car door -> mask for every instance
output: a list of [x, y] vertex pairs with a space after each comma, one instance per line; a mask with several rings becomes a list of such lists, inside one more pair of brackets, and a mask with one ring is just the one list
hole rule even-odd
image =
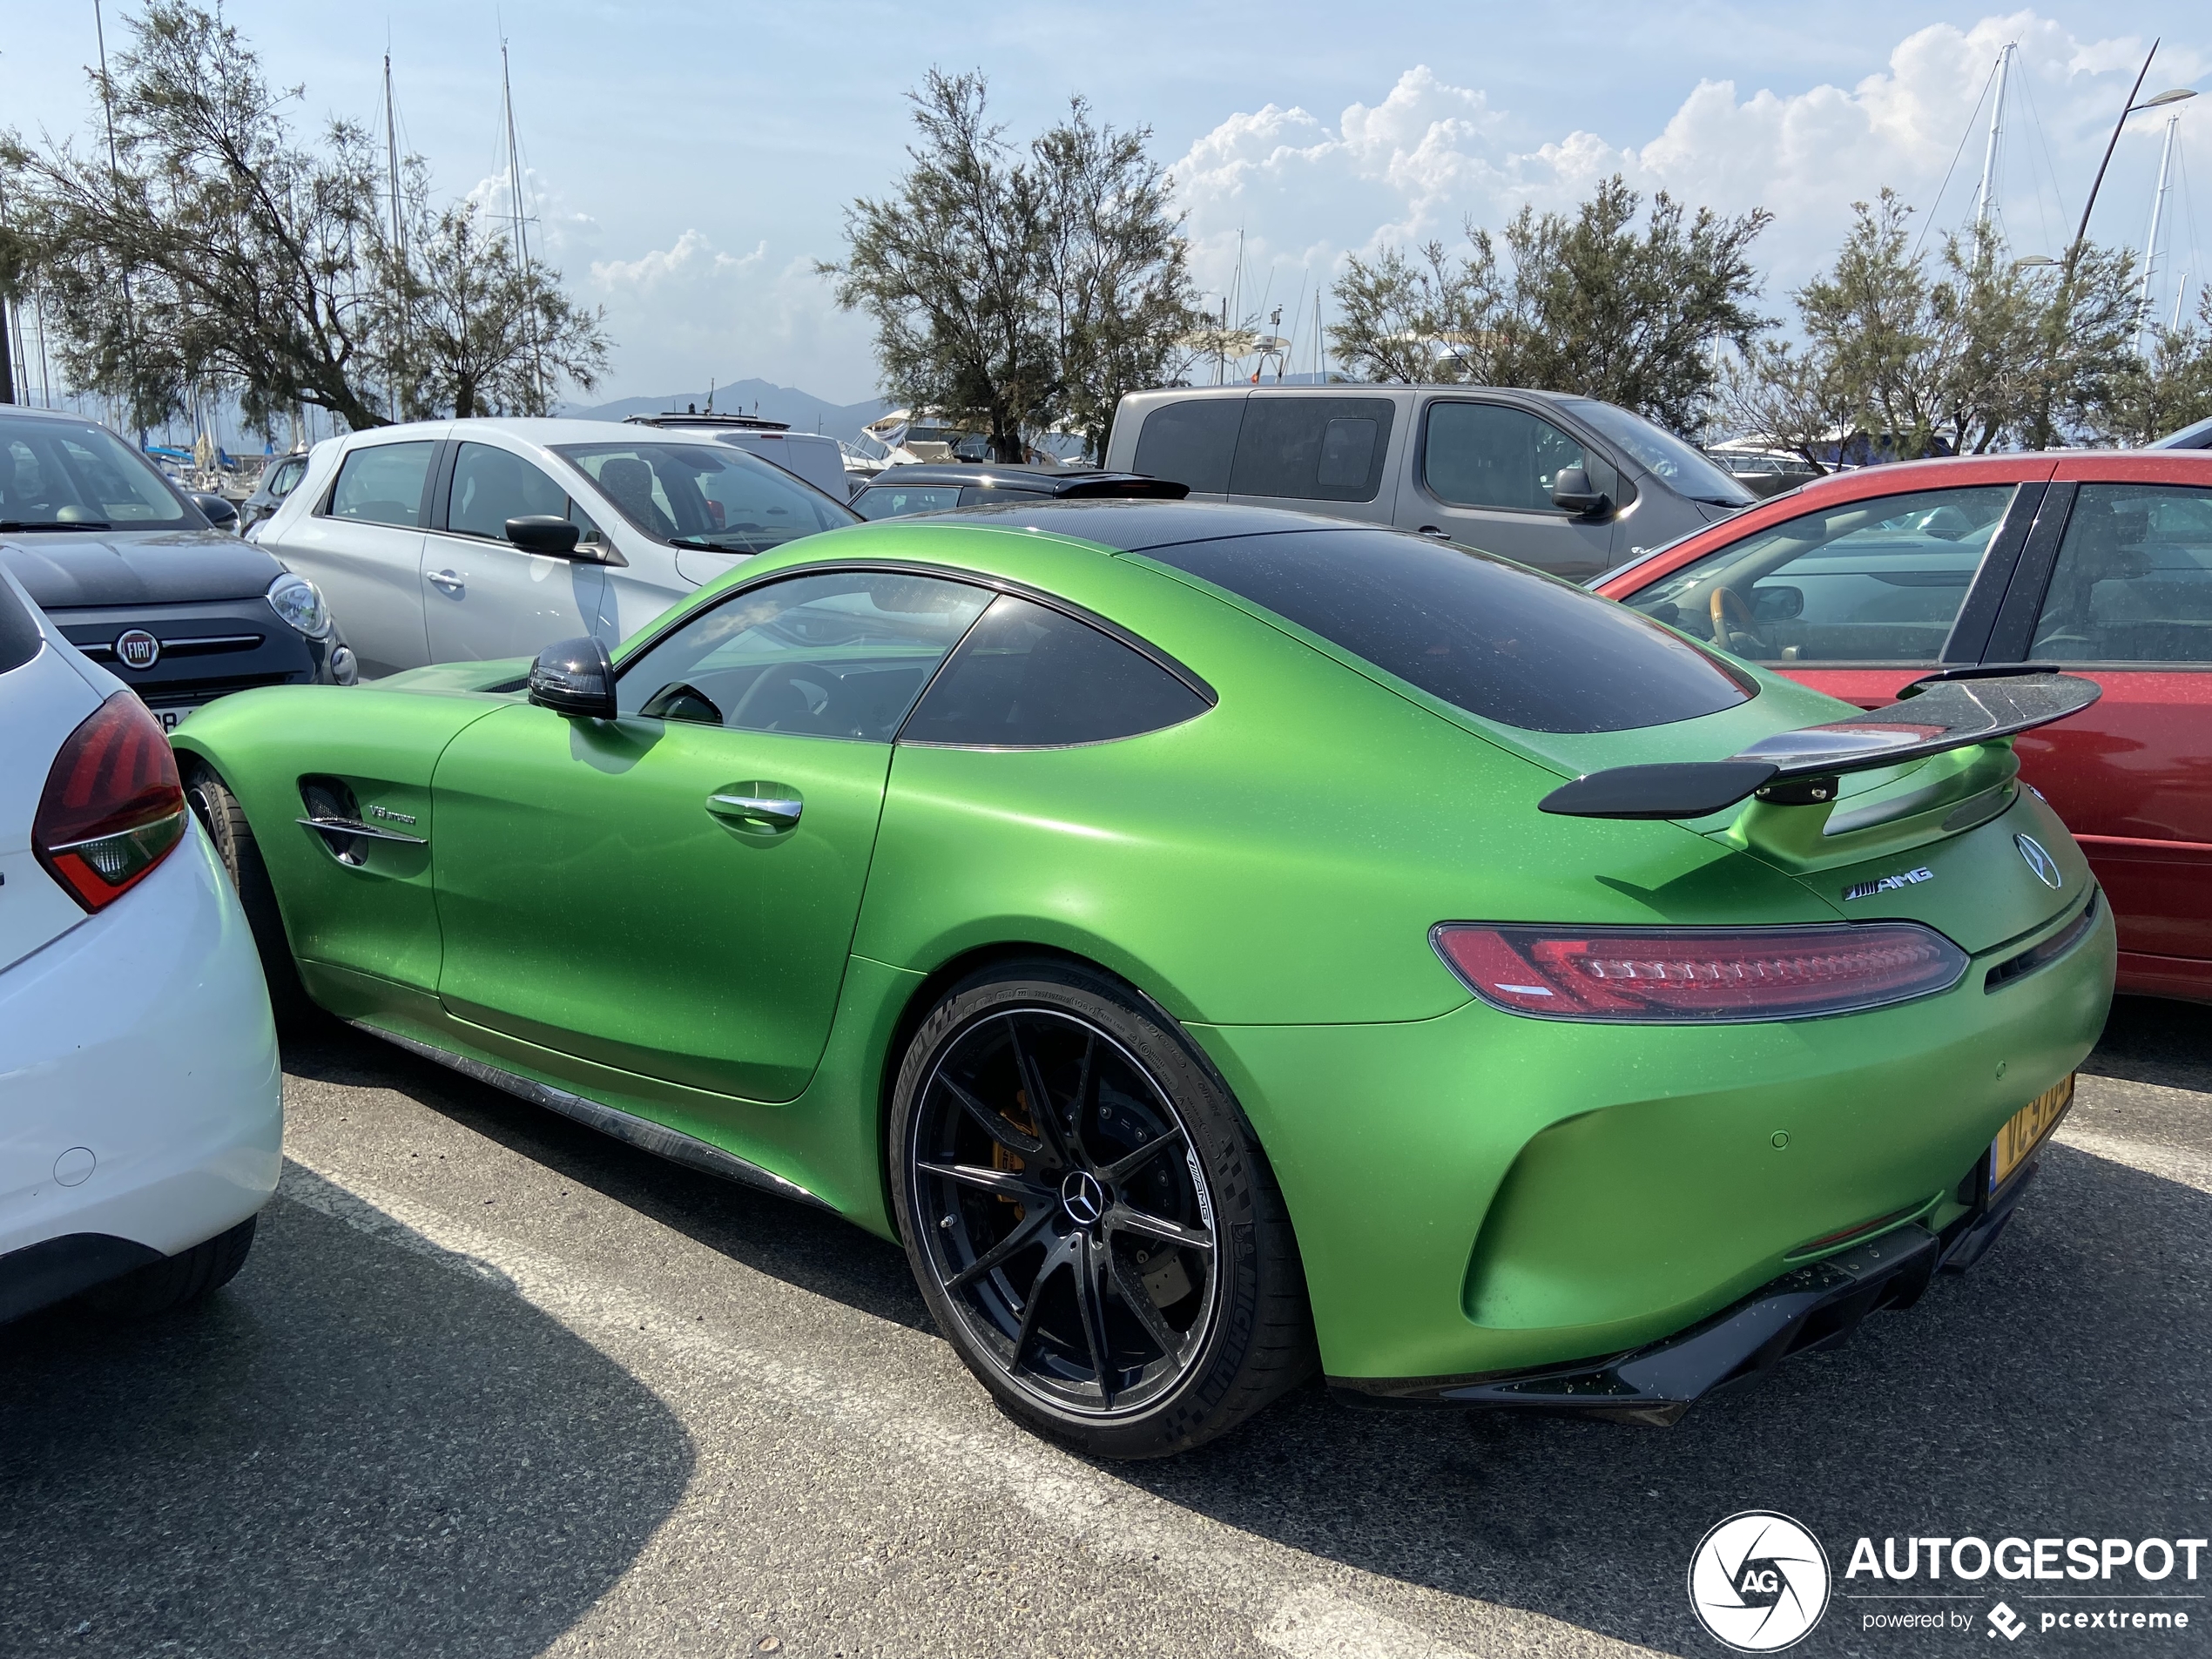
[[929, 677], [989, 601], [989, 592], [945, 580], [879, 572], [815, 573], [769, 580], [693, 616], [622, 665], [616, 720], [571, 719], [529, 705], [504, 709], [463, 732], [442, 756], [435, 780], [434, 873], [444, 948], [438, 994], [453, 1015], [576, 1058], [725, 1096], [779, 1103], [799, 1096], [819, 1060], [830, 1028], [873, 846], [894, 735]]
[[2076, 835], [2111, 900], [2120, 931], [2122, 981], [2130, 989], [2203, 997], [2212, 994], [2212, 482], [2202, 468], [2141, 456], [2101, 456], [2062, 461], [1990, 641], [1991, 659], [2050, 661], [2098, 681], [2104, 696], [2087, 711], [2016, 740], [2024, 769]]
[[[544, 470], [527, 457], [495, 445], [464, 440], [452, 445], [446, 475], [435, 494], [433, 517], [421, 562], [421, 596], [431, 662], [455, 662], [530, 656], [556, 640], [597, 632], [605, 605], [607, 578], [604, 560], [610, 549], [596, 523]], [[504, 526], [509, 517], [539, 515], [567, 517], [580, 526], [577, 557], [529, 553], [507, 540]]]
[[348, 444], [327, 495], [292, 524], [271, 550], [320, 588], [368, 678], [420, 666], [430, 661], [421, 592], [424, 530], [439, 442], [426, 437]]
[[[1422, 413], [1416, 485], [1399, 502], [1395, 521], [1405, 528], [1440, 532], [1455, 541], [1580, 582], [1611, 565], [1623, 490], [1619, 473], [1608, 460], [1554, 423], [1515, 404], [1475, 398], [1440, 398], [1428, 403]], [[1561, 469], [1581, 466], [1612, 506], [1601, 516], [1574, 515], [1553, 505], [1552, 490]]]
[[1628, 597], [1624, 602], [1652, 617], [1842, 698], [1871, 708], [1891, 703], [1900, 687], [1947, 663], [1977, 662], [2045, 488], [2040, 482], [1998, 478], [1929, 489], [1924, 487], [1832, 502], [1737, 538]]

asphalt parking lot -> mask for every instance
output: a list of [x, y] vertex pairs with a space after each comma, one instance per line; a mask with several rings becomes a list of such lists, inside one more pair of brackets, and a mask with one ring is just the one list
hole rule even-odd
[[[0, 1333], [0, 1655], [1257, 1655], [1278, 1659], [1723, 1651], [1690, 1618], [1683, 1573], [1699, 1536], [1733, 1511], [1770, 1507], [1807, 1523], [1841, 1568], [1858, 1534], [2204, 1536], [2212, 1527], [2212, 1019], [2180, 1003], [2121, 1002], [2020, 1220], [1977, 1272], [1662, 1432], [1576, 1421], [1349, 1412], [1311, 1388], [1224, 1440], [1166, 1465], [1098, 1467], [1040, 1443], [1000, 1418], [932, 1330], [898, 1251], [836, 1221], [656, 1160], [370, 1040], [343, 1033], [287, 1055], [287, 1170], [246, 1271], [207, 1307], [138, 1327], [60, 1309]], [[1869, 1633], [1844, 1581], [1803, 1654], [1989, 1651], [1979, 1623], [1952, 1634]], [[2146, 1642], [2049, 1631], [2019, 1650], [2125, 1652]], [[2212, 1604], [2189, 1600], [2192, 1629], [2148, 1643], [2153, 1651], [2204, 1651]]]

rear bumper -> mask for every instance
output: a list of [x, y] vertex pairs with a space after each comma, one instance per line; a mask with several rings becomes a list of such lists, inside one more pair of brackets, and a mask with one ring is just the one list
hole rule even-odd
[[1325, 1373], [1341, 1383], [1546, 1375], [1649, 1350], [1737, 1307], [1802, 1267], [1912, 1223], [1942, 1234], [1975, 1211], [1960, 1179], [2021, 1105], [2075, 1069], [2094, 1045], [2109, 1005], [2114, 949], [2110, 914], [2101, 907], [2093, 928], [2058, 958], [1986, 992], [1986, 971], [2040, 940], [2009, 941], [1950, 993], [1836, 1019], [1716, 1028], [1606, 1027], [1523, 1019], [1474, 1003], [1435, 1019], [1391, 1026], [1190, 1027], [1244, 1105], [1283, 1191], [1298, 1238]]
[[0, 1313], [27, 1312], [28, 1286], [83, 1288], [82, 1273], [104, 1263], [119, 1271], [152, 1256], [171, 1256], [226, 1231], [261, 1209], [274, 1188], [280, 1160], [281, 1092], [274, 1033], [258, 959], [241, 910], [197, 824], [164, 865], [104, 913], [88, 918], [0, 975]]
[[1501, 1408], [1581, 1416], [1651, 1426], [1668, 1426], [1707, 1396], [1754, 1380], [1793, 1354], [1843, 1345], [1867, 1314], [1913, 1305], [1939, 1271], [1962, 1272], [1977, 1262], [2007, 1224], [2035, 1166], [2032, 1164], [1987, 1204], [1961, 1217], [1939, 1234], [1912, 1223], [1831, 1258], [1794, 1269], [1720, 1312], [1675, 1336], [1624, 1355], [1578, 1366], [1487, 1376], [1407, 1379], [1327, 1379], [1333, 1392], [1348, 1403], [1369, 1406], [1438, 1406]]

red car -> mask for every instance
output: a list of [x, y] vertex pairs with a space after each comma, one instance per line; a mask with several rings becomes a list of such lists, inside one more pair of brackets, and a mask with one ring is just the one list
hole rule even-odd
[[2107, 893], [2119, 926], [2121, 991], [2212, 1001], [2212, 453], [2075, 451], [1908, 462], [1826, 476], [1696, 533], [1593, 583], [1596, 590], [1745, 658], [1866, 708], [1887, 704], [1907, 682], [1940, 668], [2033, 661], [2056, 664], [2101, 685], [2102, 700], [2078, 715], [2017, 739], [2024, 778], [2040, 788], [2077, 836]]

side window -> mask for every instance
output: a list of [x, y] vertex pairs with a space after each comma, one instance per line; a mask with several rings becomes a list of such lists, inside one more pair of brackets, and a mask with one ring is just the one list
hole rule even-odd
[[504, 450], [480, 443], [464, 442], [458, 448], [445, 526], [454, 532], [505, 541], [505, 523], [509, 517], [535, 516], [570, 516], [571, 503], [565, 491], [530, 462]]
[[899, 487], [878, 483], [861, 491], [851, 504], [864, 518], [871, 520], [947, 509], [959, 504], [961, 490], [958, 485], [914, 486]]
[[279, 463], [270, 482], [270, 495], [273, 500], [280, 502], [286, 499], [304, 475], [307, 463], [305, 458], [291, 458]]
[[2031, 653], [2033, 658], [2075, 663], [2212, 663], [2212, 489], [2135, 484], [2085, 484], [2076, 496], [2038, 622]]
[[738, 593], [620, 666], [617, 703], [622, 714], [722, 725], [734, 729], [888, 742], [936, 669], [990, 602], [989, 592], [954, 582], [884, 573], [839, 572], [794, 577]]
[[1440, 402], [1431, 406], [1426, 419], [1423, 465], [1424, 483], [1440, 500], [1453, 505], [1556, 513], [1551, 496], [1558, 472], [1567, 467], [1583, 467], [1596, 489], [1619, 500], [1618, 473], [1602, 457], [1589, 454], [1577, 440], [1525, 410], [1505, 406], [1469, 402]]
[[1351, 502], [1372, 500], [1378, 493], [1395, 408], [1391, 400], [1295, 395], [1254, 396], [1248, 401], [1231, 477], [1231, 494]]
[[416, 528], [421, 524], [422, 497], [435, 445], [428, 442], [410, 442], [368, 446], [353, 450], [342, 460], [327, 511], [331, 517]]
[[1148, 414], [1140, 430], [1134, 470], [1181, 482], [1196, 493], [1226, 494], [1247, 401], [1244, 396], [1184, 400], [1157, 406]]
[[1188, 720], [1211, 706], [1206, 699], [1157, 663], [1098, 629], [1031, 602], [1002, 594], [968, 635], [900, 732], [900, 741], [954, 746], [1049, 747], [1094, 743], [1136, 735]]
[[1744, 657], [1764, 663], [1925, 664], [1937, 661], [1987, 548], [2001, 524], [2014, 492], [2009, 484], [1898, 494], [1844, 503], [1775, 524], [1686, 566], [1626, 601], [1638, 610]]

